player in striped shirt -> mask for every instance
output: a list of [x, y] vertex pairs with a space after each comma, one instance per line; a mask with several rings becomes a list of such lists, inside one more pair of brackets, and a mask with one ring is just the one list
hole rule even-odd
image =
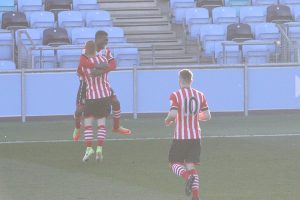
[[[108, 62], [106, 66], [104, 72], [108, 73], [115, 70], [117, 66], [116, 60], [114, 58], [110, 50], [107, 46], [108, 40], [108, 35], [106, 32], [102, 31], [98, 31], [95, 37], [95, 41], [97, 49], [97, 55], [105, 56]], [[80, 125], [82, 113], [85, 101], [85, 94], [86, 84], [82, 81], [80, 81], [80, 84], [77, 95], [77, 102], [76, 100], [77, 108], [75, 114], [75, 128], [73, 134], [73, 138], [75, 141], [79, 140], [80, 136]], [[111, 99], [113, 114], [113, 128], [112, 130], [113, 132], [127, 135], [131, 134], [131, 130], [123, 127], [120, 125], [121, 109], [120, 103], [116, 95], [112, 89], [112, 94]]]
[[169, 161], [172, 171], [177, 175], [183, 177], [186, 182], [186, 186], [185, 191], [188, 196], [192, 193], [192, 200], [199, 200], [199, 177], [197, 169], [195, 167], [200, 161], [201, 137], [201, 130], [199, 125], [199, 121], [208, 121], [211, 117], [206, 99], [203, 93], [191, 87], [193, 79], [193, 75], [190, 70], [184, 69], [179, 72], [179, 79], [180, 89], [172, 93], [170, 97], [171, 107], [167, 117], [164, 122], [168, 126], [175, 122], [176, 124], [173, 141], [169, 153]]
[[86, 100], [83, 112], [84, 114], [84, 131], [85, 143], [87, 147], [83, 160], [83, 161], [87, 161], [95, 152], [92, 147], [93, 137], [93, 121], [96, 120], [97, 124], [97, 139], [96, 160], [103, 160], [102, 150], [106, 134], [106, 117], [110, 114], [111, 110], [111, 90], [110, 85], [107, 78], [107, 73], [105, 70], [107, 64], [107, 60], [105, 57], [96, 55], [96, 44], [92, 41], [86, 42], [86, 50], [85, 54], [81, 56], [80, 61], [77, 72], [80, 78], [85, 82], [86, 86]]

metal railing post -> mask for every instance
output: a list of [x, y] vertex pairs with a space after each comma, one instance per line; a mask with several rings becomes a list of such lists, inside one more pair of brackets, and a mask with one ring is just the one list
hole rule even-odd
[[248, 115], [248, 105], [249, 101], [248, 90], [249, 89], [248, 86], [248, 63], [246, 62], [244, 66], [244, 116], [247, 117]]
[[136, 119], [137, 119], [138, 102], [137, 85], [137, 67], [135, 64], [133, 67], [133, 118]]
[[23, 68], [21, 68], [21, 114], [22, 122], [25, 123], [26, 121], [26, 94], [25, 89], [26, 91], [25, 84], [25, 69]]

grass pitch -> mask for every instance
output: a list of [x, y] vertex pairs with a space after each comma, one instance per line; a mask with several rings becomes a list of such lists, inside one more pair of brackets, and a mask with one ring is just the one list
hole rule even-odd
[[[83, 144], [64, 141], [71, 139], [73, 125], [73, 121], [42, 121], [28, 122], [24, 124], [17, 122], [0, 122], [0, 171], [0, 200], [108, 200], [181, 200], [190, 199], [184, 196], [184, 181], [172, 174], [168, 167], [167, 156], [171, 140], [167, 138], [172, 136], [173, 128], [165, 128], [163, 124], [163, 118], [147, 118], [135, 120], [123, 120], [124, 125], [133, 129], [134, 134], [130, 136], [121, 136], [114, 133], [108, 132], [108, 139], [121, 139], [107, 141], [104, 148], [104, 163], [97, 163], [93, 159], [86, 163], [81, 162], [85, 148]], [[300, 141], [299, 128], [300, 114], [261, 114], [246, 118], [238, 116], [213, 116], [211, 121], [202, 125], [204, 139], [201, 156], [201, 164], [198, 168], [200, 172], [201, 192], [201, 199], [206, 200], [298, 200], [300, 196]], [[41, 141], [36, 143], [26, 142], [27, 141]]]

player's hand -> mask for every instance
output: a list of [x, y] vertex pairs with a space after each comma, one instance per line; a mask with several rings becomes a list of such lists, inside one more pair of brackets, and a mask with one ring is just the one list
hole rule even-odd
[[104, 72], [104, 70], [102, 69], [92, 69], [91, 74], [92, 78], [93, 77], [101, 76]]
[[82, 113], [84, 110], [84, 105], [82, 104], [78, 104], [76, 107], [76, 113]]
[[165, 119], [165, 124], [167, 127], [173, 124], [174, 122], [174, 120], [171, 120]]

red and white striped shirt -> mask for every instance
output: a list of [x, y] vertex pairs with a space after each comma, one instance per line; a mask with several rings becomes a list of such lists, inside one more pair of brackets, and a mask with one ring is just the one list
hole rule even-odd
[[199, 123], [199, 113], [202, 111], [208, 110], [208, 105], [205, 97], [203, 93], [195, 89], [191, 88], [182, 88], [177, 91], [172, 93], [170, 97], [171, 109], [175, 109], [178, 110], [176, 121], [176, 126], [174, 134], [174, 139], [182, 140], [187, 139], [201, 139], [201, 131]]
[[107, 59], [105, 57], [101, 56], [96, 56], [92, 58], [89, 58], [83, 55], [82, 55], [80, 59], [80, 64], [79, 64], [77, 72], [79, 76], [80, 77], [85, 81], [86, 85], [86, 99], [98, 99], [107, 97], [111, 96], [111, 88], [108, 79], [108, 73], [104, 73], [100, 76], [94, 77], [91, 76], [92, 71], [95, 67], [95, 64], [106, 63], [107, 63]]

